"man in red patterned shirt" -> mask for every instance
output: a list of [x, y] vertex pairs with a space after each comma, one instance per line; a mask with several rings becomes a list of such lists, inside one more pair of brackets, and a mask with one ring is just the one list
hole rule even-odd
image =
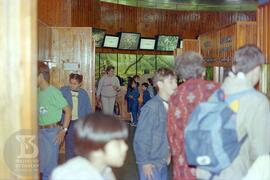
[[202, 79], [202, 75], [204, 71], [203, 62], [202, 57], [198, 54], [194, 52], [187, 52], [180, 56], [176, 57], [176, 72], [184, 81], [171, 96], [169, 101], [168, 120], [168, 137], [172, 155], [173, 169], [173, 180], [196, 180], [195, 168], [189, 167], [186, 158], [184, 150], [184, 130], [187, 124], [188, 118], [197, 104], [204, 101], [207, 101], [210, 96], [214, 91], [220, 87], [220, 85], [214, 82], [210, 81], [206, 81]]

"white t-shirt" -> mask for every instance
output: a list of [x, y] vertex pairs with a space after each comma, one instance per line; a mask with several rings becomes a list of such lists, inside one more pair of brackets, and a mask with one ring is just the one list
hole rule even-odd
[[77, 120], [78, 118], [78, 97], [79, 93], [74, 91], [71, 91], [72, 99], [73, 106], [72, 111], [72, 120]]
[[104, 170], [102, 175], [93, 165], [92, 167], [91, 163], [88, 160], [82, 157], [78, 156], [71, 159], [64, 164], [57, 167], [52, 173], [51, 180], [110, 180], [115, 179], [115, 178], [112, 171], [110, 167], [108, 167]]

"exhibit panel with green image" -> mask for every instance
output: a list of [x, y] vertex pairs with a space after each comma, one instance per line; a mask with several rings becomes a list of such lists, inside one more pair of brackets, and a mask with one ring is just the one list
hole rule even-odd
[[96, 71], [95, 76], [96, 74], [96, 81], [100, 77], [108, 65], [112, 65], [116, 68], [115, 70], [115, 74], [119, 76], [125, 80], [125, 82], [127, 82], [127, 78], [134, 75], [138, 74], [140, 76], [144, 74], [144, 70], [149, 70], [150, 74], [154, 74], [156, 70], [157, 69], [163, 67], [171, 68], [171, 70], [174, 66], [174, 57], [171, 55], [145, 55], [127, 54], [105, 53], [97, 53], [96, 56], [96, 61], [95, 65], [96, 65], [95, 69]]

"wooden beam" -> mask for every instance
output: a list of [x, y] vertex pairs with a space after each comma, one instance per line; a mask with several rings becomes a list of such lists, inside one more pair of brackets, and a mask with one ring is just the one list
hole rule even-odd
[[0, 93], [0, 112], [1, 118], [0, 125], [1, 129], [0, 134], [0, 179], [38, 179], [37, 136], [37, 111], [36, 107], [37, 77], [36, 67], [37, 55], [37, 4], [36, 0], [0, 0], [0, 56], [1, 60], [0, 67], [0, 80], [1, 84]]

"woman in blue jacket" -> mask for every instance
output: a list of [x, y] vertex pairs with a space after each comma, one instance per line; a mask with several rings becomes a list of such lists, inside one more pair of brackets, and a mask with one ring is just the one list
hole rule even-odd
[[126, 96], [128, 107], [128, 111], [131, 112], [132, 118], [131, 126], [135, 126], [137, 125], [139, 109], [139, 104], [138, 99], [140, 95], [137, 85], [136, 81], [133, 78], [130, 83], [130, 89], [128, 89]]
[[69, 86], [65, 86], [60, 89], [60, 90], [67, 101], [69, 105], [72, 109], [72, 118], [70, 122], [69, 128], [65, 137], [65, 156], [66, 160], [70, 159], [75, 156], [74, 155], [73, 131], [75, 121], [84, 117], [91, 112], [92, 112], [92, 108], [90, 103], [90, 99], [88, 94], [85, 90], [81, 88], [81, 86], [83, 79], [83, 75], [71, 73], [69, 76]]

